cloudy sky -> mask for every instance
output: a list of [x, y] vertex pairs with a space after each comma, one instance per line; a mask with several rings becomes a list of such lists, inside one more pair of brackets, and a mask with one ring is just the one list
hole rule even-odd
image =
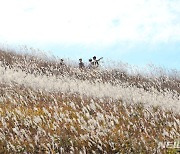
[[0, 42], [14, 45], [26, 45], [30, 47], [38, 48], [47, 51], [51, 51], [56, 55], [60, 57], [68, 57], [74, 59], [79, 59], [81, 56], [85, 60], [95, 55], [104, 57], [104, 59], [120, 60], [135, 65], [143, 66], [151, 63], [162, 66], [172, 68], [176, 68], [180, 69], [180, 0], [0, 0]]

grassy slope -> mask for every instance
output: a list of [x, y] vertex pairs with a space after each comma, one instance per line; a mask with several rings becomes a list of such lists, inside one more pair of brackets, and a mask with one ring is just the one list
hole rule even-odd
[[[116, 99], [105, 97], [96, 97], [73, 92], [51, 91], [29, 87], [25, 84], [19, 84], [15, 82], [5, 82], [1, 80], [0, 84], [0, 153], [30, 152], [33, 153], [37, 152], [42, 153], [46, 152], [77, 153], [81, 152], [96, 153], [165, 153], [166, 149], [164, 148], [167, 141], [172, 141], [180, 136], [180, 117], [179, 113], [169, 110], [164, 110], [160, 107], [151, 106], [147, 108], [141, 103], [127, 103], [120, 99]], [[91, 83], [98, 82], [103, 83], [109, 83], [113, 86], [124, 83], [128, 83], [127, 86], [134, 86], [145, 89], [145, 91], [152, 91], [152, 86], [159, 91], [168, 90], [174, 90], [174, 93], [180, 94], [179, 84], [179, 80], [164, 77], [155, 79], [145, 78], [141, 76], [129, 76], [124, 72], [111, 70], [104, 72], [94, 74], [87, 72], [80, 72], [72, 67], [60, 69], [56, 62], [37, 59], [34, 57], [23, 56], [12, 53], [8, 53], [1, 51], [0, 56], [4, 70], [11, 69], [17, 70], [17, 67], [27, 73], [34, 73], [36, 77], [42, 74], [49, 76], [55, 76], [58, 78], [63, 75], [80, 80], [87, 80]]]

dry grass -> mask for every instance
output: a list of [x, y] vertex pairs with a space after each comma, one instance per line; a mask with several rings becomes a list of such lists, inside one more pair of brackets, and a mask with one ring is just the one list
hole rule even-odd
[[[165, 152], [165, 146], [167, 141], [172, 141], [179, 136], [180, 132], [179, 124], [180, 120], [180, 114], [175, 114], [171, 111], [164, 111], [159, 108], [146, 109], [140, 104], [128, 105], [120, 101], [113, 101], [106, 99], [95, 99], [84, 96], [84, 97], [77, 95], [79, 94], [51, 93], [47, 93], [21, 87], [11, 87], [5, 86], [8, 98], [0, 104], [1, 112], [0, 110], [1, 119], [0, 124], [1, 128], [0, 132], [1, 142], [1, 151], [6, 152], [24, 152], [24, 151], [33, 153], [38, 152], [50, 152], [54, 153], [62, 151], [62, 153], [67, 152], [79, 153], [81, 151], [89, 153], [93, 152], [98, 153], [114, 153], [118, 152], [123, 153], [145, 153], [149, 152], [154, 153]], [[7, 87], [9, 90], [7, 93]]]
[[[26, 53], [22, 54], [17, 53], [10, 51], [12, 52], [1, 51], [0, 49], [0, 60], [5, 68], [19, 68], [25, 72], [37, 75], [42, 75], [46, 74], [48, 76], [68, 76], [77, 79], [83, 80], [87, 80], [93, 82], [97, 80], [103, 83], [110, 83], [113, 85], [115, 85], [123, 83], [128, 83], [130, 87], [131, 86], [135, 86], [139, 88], [143, 88], [147, 91], [149, 91], [153, 88], [157, 89], [159, 91], [163, 90], [164, 91], [169, 90], [176, 93], [180, 94], [180, 74], [173, 70], [171, 70], [175, 72], [170, 72], [171, 75], [166, 75], [165, 71], [161, 70], [159, 71], [161, 72], [159, 76], [155, 77], [150, 77], [148, 76], [146, 77], [140, 74], [134, 75], [129, 74], [126, 72], [120, 69], [105, 69], [94, 72], [95, 71], [90, 71], [87, 69], [83, 70], [85, 71], [80, 71], [76, 69], [73, 65], [66, 63], [68, 64], [64, 67], [63, 68], [60, 64], [60, 60], [58, 59], [44, 59], [40, 57], [36, 57], [30, 54]], [[159, 75], [158, 68], [153, 68], [153, 71], [158, 73]]]
[[[98, 97], [93, 96], [69, 89], [68, 91], [54, 90], [45, 90], [41, 87], [37, 88], [26, 83], [24, 79], [21, 83], [17, 83], [17, 79], [6, 82], [3, 82], [7, 80], [1, 77], [0, 86], [0, 153], [91, 153], [167, 153], [166, 143], [171, 142], [180, 137], [180, 114], [174, 110], [165, 108], [160, 105], [156, 106], [153, 101], [151, 105], [145, 106], [143, 102], [127, 102], [121, 98], [102, 96], [97, 94]], [[175, 99], [178, 104], [179, 94], [179, 80], [170, 77], [156, 78], [146, 78], [142, 76], [131, 76], [119, 70], [91, 71], [86, 70], [82, 72], [71, 66], [65, 68], [61, 68], [56, 61], [41, 60], [31, 56], [31, 57], [0, 51], [0, 58], [2, 62], [2, 68], [5, 68], [3, 73], [10, 72], [11, 68], [14, 72], [22, 70], [28, 74], [34, 74], [34, 77], [30, 76], [33, 83], [33, 78], [46, 76], [50, 81], [46, 83], [50, 88], [51, 79], [57, 78], [55, 82], [60, 82], [62, 76], [83, 82], [89, 87], [92, 83], [100, 89], [100, 86], [108, 83], [113, 87], [119, 87], [121, 83], [126, 83], [124, 88], [135, 87], [149, 93], [154, 92], [153, 87], [160, 93], [167, 94], [168, 97], [175, 96], [171, 98], [164, 97], [167, 101]], [[132, 92], [135, 98], [139, 96]], [[132, 94], [126, 94], [128, 99]], [[69, 82], [69, 85], [74, 83]]]

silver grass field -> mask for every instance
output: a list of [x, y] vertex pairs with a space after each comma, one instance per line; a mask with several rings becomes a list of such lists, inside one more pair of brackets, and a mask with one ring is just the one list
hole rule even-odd
[[[155, 70], [145, 74], [131, 71], [126, 71], [126, 67], [106, 68], [102, 68], [91, 70], [86, 69], [82, 70], [78, 69], [75, 64], [69, 63], [65, 66], [60, 66], [58, 58], [50, 59], [27, 53], [18, 53], [0, 50], [0, 153], [79, 153], [83, 154], [88, 153], [120, 153], [178, 153], [178, 144], [174, 141], [179, 141], [180, 135], [180, 73], [177, 71], [172, 71], [166, 72], [154, 67]], [[174, 144], [170, 149], [170, 143]]]

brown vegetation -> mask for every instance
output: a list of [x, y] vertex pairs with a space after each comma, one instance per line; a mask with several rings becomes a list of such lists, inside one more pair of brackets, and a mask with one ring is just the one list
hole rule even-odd
[[[146, 108], [142, 103], [134, 104], [128, 104], [120, 100], [114, 100], [111, 98], [95, 98], [75, 93], [51, 92], [40, 90], [35, 90], [24, 85], [19, 85], [15, 83], [8, 84], [0, 82], [0, 153], [81, 153], [166, 153], [166, 142], [173, 142], [176, 138], [180, 137], [180, 115], [170, 110], [162, 110], [161, 107], [154, 107]], [[16, 53], [0, 51], [0, 57], [1, 65], [6, 69], [7, 67], [13, 69], [19, 68], [27, 73], [36, 74], [34, 75], [44, 74], [48, 76], [68, 76], [82, 80], [88, 80], [91, 82], [111, 83], [113, 86], [125, 82], [129, 84], [126, 86], [135, 86], [150, 91], [152, 87], [160, 90], [171, 91], [180, 94], [180, 83], [179, 79], [175, 79], [167, 76], [156, 78], [146, 78], [140, 75], [136, 76], [132, 76], [119, 70], [87, 71], [89, 70], [79, 71], [73, 66], [67, 66], [62, 68], [57, 61], [53, 61], [42, 59], [28, 55], [21, 55]]]

